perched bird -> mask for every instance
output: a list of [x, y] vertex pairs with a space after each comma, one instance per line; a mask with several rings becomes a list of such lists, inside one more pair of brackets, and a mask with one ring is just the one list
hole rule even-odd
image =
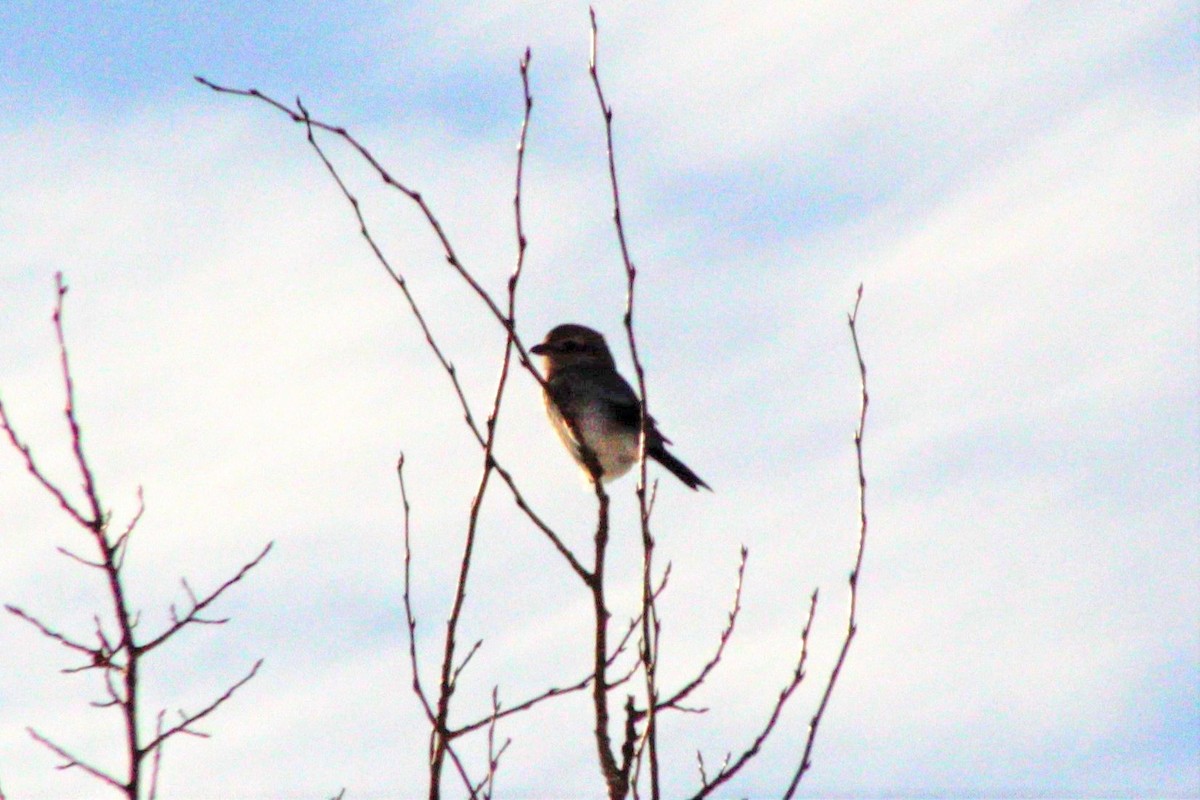
[[[529, 349], [543, 358], [546, 383], [544, 398], [548, 416], [559, 437], [580, 466], [588, 472], [576, 435], [582, 438], [599, 463], [602, 481], [608, 482], [625, 474], [638, 462], [641, 406], [637, 396], [627, 381], [618, 374], [613, 358], [603, 336], [595, 330], [577, 324], [564, 324], [551, 329], [542, 342]], [[689, 468], [664, 448], [671, 441], [661, 434], [651, 416], [646, 429], [646, 456], [661, 464], [691, 489], [711, 488]]]

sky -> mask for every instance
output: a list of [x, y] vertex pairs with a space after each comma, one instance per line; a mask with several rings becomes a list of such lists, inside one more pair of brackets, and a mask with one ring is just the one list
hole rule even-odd
[[[710, 765], [750, 744], [792, 671], [809, 594], [820, 587], [806, 679], [762, 754], [724, 797], [777, 797], [790, 777], [843, 633], [858, 520], [853, 444], [860, 388], [845, 316], [865, 285], [858, 327], [872, 393], [865, 447], [870, 527], [859, 594], [859, 631], [819, 734], [805, 793], [833, 797], [1200, 797], [1200, 40], [1195, 3], [628, 3], [598, 1], [599, 63], [614, 126], [625, 228], [638, 273], [635, 321], [651, 411], [677, 452], [715, 491], [694, 494], [655, 466], [657, 559], [672, 570], [664, 596], [661, 681], [679, 686], [710, 656], [732, 600], [739, 547], [750, 549], [740, 618], [725, 659], [695, 701], [710, 711], [662, 719], [666, 794], [695, 791], [697, 749]], [[423, 797], [427, 730], [412, 690], [401, 604], [403, 513], [394, 464], [405, 453], [421, 672], [432, 680], [481, 459], [452, 392], [403, 299], [359, 235], [354, 215], [295, 124], [263, 104], [207, 91], [192, 76], [303, 101], [316, 117], [349, 128], [400, 181], [422, 192], [469, 271], [499, 297], [517, 258], [511, 200], [522, 103], [518, 58], [530, 46], [533, 110], [521, 202], [529, 245], [517, 301], [517, 330], [528, 344], [562, 321], [605, 332], [627, 377], [624, 271], [613, 230], [602, 121], [589, 76], [586, 4], [471, 3], [105, 4], [14, 2], [0, 7], [0, 399], [41, 466], [77, 499], [51, 315], [56, 271], [69, 286], [64, 317], [86, 450], [115, 526], [146, 505], [128, 554], [126, 582], [147, 633], [187, 598], [180, 582], [211, 589], [272, 541], [270, 556], [217, 605], [229, 624], [188, 630], [145, 663], [145, 707], [196, 710], [263, 658], [261, 672], [203, 725], [212, 738], [173, 740], [163, 756], [160, 798]], [[497, 485], [484, 503], [461, 639], [484, 642], [461, 678], [452, 720], [486, 715], [494, 686], [507, 704], [586, 674], [591, 601], [568, 568]], [[87, 706], [104, 692], [95, 675], [62, 675], [71, 655], [16, 618], [0, 619], [0, 785], [9, 799], [103, 796], [101, 788], [30, 739], [27, 726], [108, 767], [119, 762], [115, 715]], [[382, 247], [405, 277], [482, 420], [499, 370], [503, 331], [450, 269], [421, 214], [332, 138], [323, 139]], [[0, 447], [0, 597], [84, 638], [105, 598], [98, 577], [55, 552], [88, 545], [10, 447]], [[546, 423], [535, 381], [515, 372], [500, 416], [496, 454], [571, 548], [588, 553], [596, 501]], [[497, 798], [599, 797], [588, 698], [575, 694], [499, 727], [512, 741], [498, 770]], [[610, 584], [615, 626], [637, 607], [641, 560], [633, 477], [614, 483]], [[469, 765], [483, 764], [479, 740], [463, 746]]]

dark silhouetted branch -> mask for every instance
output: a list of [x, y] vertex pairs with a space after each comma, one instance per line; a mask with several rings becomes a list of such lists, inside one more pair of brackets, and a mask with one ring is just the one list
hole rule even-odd
[[682, 702], [705, 681], [721, 660], [727, 645], [731, 637], [741, 610], [741, 599], [745, 572], [748, 556], [748, 550], [744, 545], [741, 549], [733, 601], [726, 625], [720, 635], [717, 648], [713, 656], [702, 668], [695, 678], [667, 699], [659, 703], [659, 709], [679, 709]]
[[863, 360], [857, 332], [857, 321], [864, 288], [860, 283], [853, 308], [847, 318], [857, 362], [860, 380], [860, 410], [858, 423], [854, 435], [859, 493], [859, 533], [854, 566], [848, 578], [850, 596], [846, 632], [836, 661], [827, 682], [817, 709], [810, 722], [800, 763], [784, 795], [785, 800], [792, 798], [803, 776], [812, 766], [811, 757], [817, 732], [857, 630], [857, 598], [858, 580], [862, 565], [868, 527], [866, 504], [867, 483], [865, 473], [863, 454], [863, 440], [869, 403], [866, 366]]
[[805, 668], [808, 655], [809, 637], [818, 599], [818, 592], [814, 590], [811, 596], [808, 613], [801, 634], [801, 651], [791, 680], [781, 691], [764, 726], [751, 744], [735, 759], [727, 755], [720, 770], [710, 779], [704, 774], [702, 757], [698, 752], [698, 761], [701, 766], [702, 785], [699, 791], [692, 796], [692, 800], [698, 800], [709, 796], [721, 786], [732, 778], [756, 756], [776, 725], [788, 701], [806, 676]]
[[101, 670], [106, 699], [91, 702], [92, 707], [117, 709], [121, 714], [125, 738], [126, 778], [120, 779], [80, 758], [31, 727], [30, 732], [35, 739], [65, 760], [60, 769], [78, 768], [123, 792], [129, 800], [140, 799], [143, 761], [153, 755], [149, 795], [156, 793], [162, 742], [174, 733], [196, 733], [189, 726], [216, 709], [257, 672], [258, 666], [198, 714], [182, 715], [182, 723], [164, 732], [159, 728], [148, 746], [141, 745], [139, 679], [142, 655], [163, 644], [187, 624], [219, 624], [225, 621], [200, 616], [227, 588], [241, 580], [272, 549], [270, 544], [233, 577], [201, 599], [184, 580], [183, 585], [191, 606], [182, 616], [171, 609], [172, 622], [158, 635], [140, 643], [134, 633], [141, 615], [129, 608], [122, 570], [129, 541], [145, 510], [143, 491], [138, 489], [138, 509], [119, 535], [110, 536], [110, 513], [103, 510], [94, 471], [83, 448], [83, 431], [76, 412], [75, 389], [63, 325], [63, 301], [67, 288], [58, 272], [53, 319], [65, 393], [65, 412], [75, 464], [80, 476], [86, 505], [77, 507], [35, 461], [30, 447], [21, 440], [1, 402], [0, 421], [13, 447], [22, 454], [27, 469], [75, 522], [87, 531], [98, 555], [92, 559], [64, 547], [57, 548], [64, 556], [85, 567], [104, 572], [110, 608], [106, 616], [110, 633], [100, 614], [93, 614], [95, 645], [90, 645], [73, 639], [14, 605], [5, 606], [9, 612], [36, 627], [44, 636], [84, 656], [86, 664], [62, 670], [71, 673], [95, 669]]

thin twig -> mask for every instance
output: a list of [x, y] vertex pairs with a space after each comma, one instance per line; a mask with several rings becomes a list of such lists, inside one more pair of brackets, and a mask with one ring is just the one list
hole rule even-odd
[[5, 609], [12, 614], [34, 626], [45, 636], [58, 642], [67, 648], [83, 654], [89, 658], [90, 663], [81, 669], [86, 669], [106, 666], [106, 663], [97, 663], [95, 657], [97, 653], [96, 648], [81, 644], [54, 630], [19, 607], [6, 604]]
[[493, 686], [492, 699], [492, 712], [487, 734], [488, 767], [487, 772], [477, 788], [483, 800], [491, 800], [493, 794], [495, 778], [499, 765], [499, 760], [512, 742], [511, 738], [506, 739], [502, 746], [497, 751], [495, 744], [496, 725], [500, 715], [501, 708], [498, 696], [498, 689]]
[[453, 669], [448, 685], [452, 688], [456, 686], [460, 675], [465, 669], [473, 657], [479, 650], [482, 646], [483, 640], [481, 639], [476, 641], [458, 666]]
[[53, 316], [54, 326], [58, 343], [66, 397], [66, 406], [64, 411], [71, 433], [71, 442], [76, 461], [80, 468], [85, 495], [91, 506], [91, 520], [95, 525], [105, 518], [98, 495], [94, 477], [83, 452], [82, 433], [75, 411], [76, 406], [73, 381], [70, 369], [68, 354], [62, 322], [62, 300], [68, 290], [59, 271], [56, 275], [56, 282], [58, 298]]
[[734, 597], [726, 625], [721, 633], [716, 651], [711, 659], [705, 664], [696, 677], [668, 699], [659, 703], [659, 709], [675, 708], [706, 680], [708, 676], [721, 660], [725, 649], [733, 633], [741, 608], [741, 599], [745, 572], [748, 556], [748, 549], [742, 545], [737, 573]]
[[101, 570], [105, 570], [105, 563], [92, 561], [64, 547], [60, 546], [56, 548], [58, 553], [86, 567]]
[[[405, 556], [404, 562], [403, 595], [410, 662], [413, 677], [412, 687], [431, 726], [430, 756], [432, 760], [435, 744], [440, 740], [445, 742], [444, 747], [461, 779], [467, 787], [470, 797], [477, 797], [476, 792], [457, 753], [449, 742], [450, 738], [443, 729], [439, 735], [437, 724], [437, 715], [421, 682], [419, 662], [416, 646], [416, 632], [417, 622], [413, 611], [411, 591], [411, 551], [410, 508], [403, 472], [405, 459], [402, 453], [397, 461], [397, 472], [403, 507], [403, 537]], [[440, 789], [438, 784], [431, 783], [431, 796], [436, 796]]]
[[418, 654], [416, 648], [416, 634], [417, 622], [413, 611], [411, 593], [411, 564], [412, 558], [410, 528], [410, 505], [407, 495], [403, 472], [405, 459], [402, 453], [397, 462], [397, 470], [403, 509], [403, 535], [404, 557], [403, 584], [403, 599], [409, 648], [410, 665], [413, 677], [412, 687], [422, 706], [430, 723], [435, 723], [436, 716], [421, 683]]
[[4, 428], [10, 442], [17, 451], [21, 453], [25, 462], [27, 471], [36, 478], [46, 490], [54, 496], [63, 510], [79, 524], [84, 527], [88, 527], [89, 523], [71, 503], [62, 491], [48, 479], [34, 460], [30, 447], [21, 441], [11, 424], [2, 400], [0, 400], [0, 427]]
[[139, 486], [137, 492], [138, 507], [122, 534], [118, 536], [111, 546], [114, 562], [119, 571], [123, 566], [129, 539], [137, 525], [140, 521], [145, 511], [143, 487]]
[[189, 624], [222, 624], [228, 619], [212, 620], [201, 618], [200, 613], [218, 599], [224, 592], [243, 579], [247, 573], [259, 564], [273, 548], [274, 541], [267, 544], [255, 557], [241, 567], [235, 575], [225, 581], [203, 598], [197, 598], [191, 590], [189, 585], [183, 580], [184, 589], [188, 591], [191, 607], [185, 615], [177, 618], [163, 631], [157, 636], [133, 648], [139, 654], [149, 652], [162, 644], [179, 630]]
[[[644, 736], [648, 757], [652, 800], [660, 799], [656, 711], [659, 705], [657, 682], [657, 635], [659, 627], [652, 589], [654, 539], [650, 529], [650, 512], [653, 502], [648, 502], [646, 453], [647, 435], [650, 419], [644, 369], [639, 356], [633, 322], [636, 278], [637, 271], [630, 254], [622, 215], [613, 141], [612, 108], [606, 101], [599, 76], [597, 59], [598, 31], [595, 9], [589, 7], [590, 31], [589, 71], [604, 121], [607, 162], [613, 207], [613, 220], [626, 275], [627, 288], [624, 320], [636, 381], [640, 409], [637, 495], [643, 547], [642, 596], [642, 653], [647, 699], [646, 726]], [[626, 768], [622, 779], [628, 782], [629, 773]]]
[[[355, 150], [371, 167], [385, 184], [398, 190], [416, 205], [437, 237], [445, 255], [447, 263], [456, 271], [485, 305], [495, 320], [504, 328], [510, 327], [508, 318], [495, 300], [463, 265], [457, 256], [441, 224], [420, 193], [399, 182], [375, 157], [368, 148], [351, 135], [346, 128], [321, 121], [311, 117], [302, 109], [296, 110], [256, 89], [239, 89], [218, 85], [201, 76], [194, 76], [194, 80], [215, 92], [251, 98], [264, 102], [285, 114], [295, 123], [322, 130], [340, 138]], [[514, 345], [519, 352], [522, 365], [544, 386], [545, 382], [535, 368], [527, 350], [518, 337], [514, 336]]]
[[857, 621], [856, 617], [858, 580], [862, 565], [868, 526], [866, 506], [866, 492], [867, 486], [863, 456], [863, 439], [869, 403], [866, 366], [863, 360], [857, 333], [857, 320], [864, 287], [860, 284], [853, 309], [847, 318], [859, 371], [861, 396], [859, 420], [854, 434], [859, 492], [859, 535], [854, 566], [848, 578], [850, 596], [846, 632], [838, 656], [825, 687], [820, 703], [809, 725], [801, 761], [783, 797], [787, 800], [794, 796], [796, 789], [804, 775], [812, 766], [811, 757], [817, 732], [853, 640], [857, 631]]
[[719, 787], [731, 779], [756, 756], [776, 725], [788, 701], [806, 676], [805, 667], [807, 663], [809, 638], [818, 600], [818, 591], [814, 590], [810, 598], [808, 613], [801, 634], [801, 651], [791, 679], [780, 693], [764, 726], [751, 744], [734, 760], [727, 756], [721, 769], [692, 796], [690, 800], [700, 800], [711, 795]]
[[181, 733], [202, 736], [207, 735], [191, 730], [191, 726], [210, 714], [232, 697], [235, 692], [247, 683], [255, 676], [262, 665], [264, 660], [258, 659], [245, 676], [235, 682], [218, 697], [198, 712], [187, 714], [180, 709], [181, 722], [163, 732], [156, 733], [155, 737], [142, 748], [140, 756], [153, 752], [171, 737]]
[[[518, 143], [514, 198], [514, 212], [517, 240], [516, 264], [507, 284], [507, 313], [504, 318], [506, 337], [502, 363], [486, 425], [486, 435], [483, 442], [483, 466], [478, 486], [471, 502], [460, 570], [451, 612], [447, 624], [435, 730], [436, 737], [431, 765], [431, 785], [439, 782], [442, 759], [447, 742], [449, 705], [459, 675], [479, 647], [477, 642], [457, 669], [453, 669], [456, 634], [465, 601], [467, 584], [483, 501], [495, 466], [494, 450], [497, 427], [509, 374], [515, 339], [515, 313], [516, 291], [524, 262], [527, 244], [523, 229], [521, 210], [521, 190], [526, 139], [533, 101], [529, 90], [528, 69], [531, 54], [528, 47], [520, 63], [524, 100], [524, 114]], [[490, 305], [491, 300], [485, 291], [471, 280], [469, 274], [459, 263], [440, 229], [439, 236], [443, 242], [449, 261]], [[491, 783], [492, 771], [489, 767], [487, 786]]]
[[39, 733], [31, 727], [26, 729], [32, 738], [64, 759], [64, 763], [57, 765], [56, 769], [65, 771], [76, 767], [122, 792], [127, 793], [127, 786], [109, 774], [89, 764]]

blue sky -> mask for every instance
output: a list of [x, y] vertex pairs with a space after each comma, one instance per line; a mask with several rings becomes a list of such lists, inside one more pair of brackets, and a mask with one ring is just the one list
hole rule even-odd
[[[664, 477], [657, 513], [660, 554], [674, 570], [662, 611], [672, 652], [663, 677], [679, 680], [706, 657], [728, 602], [739, 545], [751, 548], [742, 626], [703, 701], [710, 714], [667, 721], [668, 790], [693, 787], [696, 748], [712, 761], [751, 738], [790, 667], [807, 593], [821, 586], [811, 676], [762, 759], [729, 796], [777, 796], [836, 648], [854, 539], [856, 376], [844, 319], [859, 281], [866, 284], [861, 333], [874, 396], [867, 443], [871, 523], [856, 643], [819, 740], [808, 790], [833, 796], [1200, 796], [1200, 194], [1200, 35], [1194, 3], [927, 3], [908, 5], [599, 3], [601, 72], [613, 107], [626, 222], [639, 272], [637, 323], [654, 413], [680, 454], [717, 491], [696, 496]], [[128, 565], [148, 625], [181, 599], [178, 576], [209, 586], [274, 539], [272, 556], [222, 607], [235, 622], [187, 636], [150, 666], [149, 706], [194, 707], [264, 656], [264, 672], [210, 722], [213, 739], [180, 741], [165, 755], [162, 797], [420, 796], [425, 732], [411, 692], [399, 613], [399, 503], [392, 466], [401, 448], [408, 458], [424, 664], [432, 670], [478, 460], [446, 387], [403, 304], [358, 237], [351, 213], [293, 125], [263, 106], [205, 91], [191, 76], [303, 99], [316, 115], [353, 129], [400, 178], [427, 196], [469, 268], [498, 293], [514, 261], [510, 187], [521, 105], [517, 60], [530, 45], [535, 103], [524, 198], [529, 250], [517, 323], [528, 342], [568, 319], [619, 337], [625, 288], [608, 209], [602, 129], [587, 73], [587, 5], [322, 3], [187, 9], [135, 2], [94, 6], [8, 2], [0, 10], [0, 146], [0, 394], [45, 466], [72, 486], [49, 318], [55, 270], [71, 285], [66, 316], [88, 449], [116, 519], [126, 518], [142, 485], [149, 506]], [[485, 638], [459, 693], [463, 717], [485, 707], [493, 684], [510, 701], [580, 673], [589, 601], [499, 491], [487, 503], [463, 639]], [[29, 725], [101, 760], [114, 755], [107, 718], [85, 705], [99, 687], [57, 672], [69, 659], [10, 619], [0, 624], [0, 784], [11, 798], [94, 794], [24, 734]], [[404, 271], [480, 409], [496, 372], [497, 330], [452, 277], [421, 220], [330, 141], [380, 240]], [[85, 633], [99, 587], [53, 551], [81, 540], [8, 450], [0, 450], [1, 598]], [[586, 700], [570, 697], [510, 726], [498, 797], [597, 796]], [[593, 502], [545, 422], [535, 385], [518, 375], [501, 424], [499, 455], [574, 546], [586, 548]], [[638, 595], [633, 480], [616, 484], [612, 600], [619, 619]]]

